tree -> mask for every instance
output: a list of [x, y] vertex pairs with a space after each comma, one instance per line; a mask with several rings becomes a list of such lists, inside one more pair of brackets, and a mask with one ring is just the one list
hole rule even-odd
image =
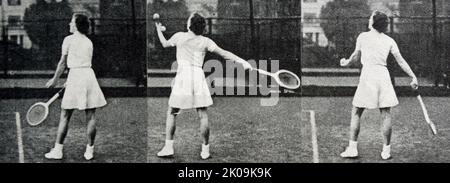
[[35, 48], [38, 48], [41, 57], [38, 57], [38, 60], [44, 60], [51, 66], [55, 64], [59, 56], [62, 42], [64, 38], [69, 32], [69, 25], [68, 25], [73, 13], [71, 8], [67, 0], [63, 0], [59, 2], [52, 0], [49, 3], [44, 0], [37, 0], [34, 4], [30, 5], [25, 11], [24, 18], [24, 28]]
[[353, 47], [356, 39], [359, 33], [367, 30], [368, 21], [371, 11], [369, 6], [366, 0], [335, 0], [327, 3], [321, 10], [320, 16], [321, 20], [322, 20], [320, 24], [324, 31], [325, 35], [330, 42], [336, 45], [336, 47], [341, 47], [344, 53], [350, 50], [345, 48], [349, 43]]

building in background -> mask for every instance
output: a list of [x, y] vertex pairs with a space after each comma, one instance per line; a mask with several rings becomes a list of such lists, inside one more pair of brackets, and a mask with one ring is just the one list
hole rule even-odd
[[69, 0], [69, 2], [72, 8], [74, 13], [79, 13], [84, 14], [91, 18], [96, 18], [100, 17], [99, 7], [100, 1], [101, 0]]
[[[1, 12], [0, 14], [1, 26], [6, 26], [7, 30], [8, 39], [26, 49], [30, 49], [33, 45], [26, 32], [23, 25], [23, 18], [25, 11], [30, 5], [35, 3], [37, 0], [0, 0]], [[99, 0], [68, 0], [75, 14], [76, 13], [81, 13], [91, 17], [95, 18], [99, 17]], [[0, 33], [3, 34], [3, 29], [1, 29]], [[50, 2], [50, 0], [45, 1]]]
[[186, 4], [186, 5], [191, 13], [194, 12], [198, 12], [205, 16], [206, 17], [217, 17], [217, 7], [218, 1], [222, 1], [220, 0], [206, 0], [208, 1], [202, 0], [185, 0]]
[[[324, 33], [323, 29], [320, 25], [320, 21], [325, 21], [320, 19], [320, 14], [321, 10], [326, 4], [333, 0], [302, 0], [302, 11], [303, 33], [303, 37], [318, 45], [323, 47], [329, 45], [328, 40]], [[385, 13], [389, 16], [399, 15], [399, 10], [400, 0], [368, 0], [368, 4], [372, 11], [377, 10], [381, 11]], [[396, 29], [396, 26], [393, 27]]]
[[372, 11], [377, 10], [385, 13], [389, 16], [399, 15], [399, 0], [368, 0], [368, 3], [371, 8]]
[[[0, 5], [1, 7], [0, 11], [1, 29], [0, 31], [2, 36], [4, 30], [7, 30], [8, 39], [12, 42], [16, 43], [24, 48], [28, 49], [32, 47], [32, 43], [28, 37], [22, 22], [25, 11], [25, 9], [36, 0], [0, 0]], [[1, 35], [0, 39], [4, 39]]]
[[318, 45], [323, 47], [329, 45], [328, 40], [325, 35], [323, 29], [320, 25], [320, 20], [321, 22], [320, 16], [321, 10], [326, 4], [327, 3], [331, 1], [332, 0], [302, 0], [302, 13], [303, 37], [310, 40]]

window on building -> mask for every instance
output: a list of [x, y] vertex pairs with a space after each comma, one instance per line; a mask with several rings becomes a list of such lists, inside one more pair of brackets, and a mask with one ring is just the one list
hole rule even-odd
[[305, 33], [307, 39], [311, 41], [313, 40], [313, 33]]
[[21, 0], [8, 0], [8, 5], [11, 6], [20, 6], [21, 4]]
[[11, 26], [19, 26], [20, 24], [21, 18], [20, 16], [16, 16], [12, 15], [13, 16], [8, 16], [8, 25]]
[[319, 33], [315, 33], [315, 43], [319, 43], [319, 38], [320, 34]]
[[18, 36], [16, 35], [11, 35], [9, 39], [10, 39], [11, 42], [18, 43]]
[[304, 13], [304, 18], [305, 22], [314, 22], [317, 17], [315, 13]]
[[25, 36], [21, 35], [19, 37], [19, 45], [23, 46], [24, 37]]

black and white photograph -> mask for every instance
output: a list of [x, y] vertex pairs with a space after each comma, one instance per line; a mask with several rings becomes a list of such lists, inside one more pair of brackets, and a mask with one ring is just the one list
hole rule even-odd
[[114, 0], [1, 0], [1, 74], [0, 85], [1, 89], [0, 114], [0, 163], [75, 163], [94, 162], [98, 163], [145, 162], [147, 117], [147, 104], [144, 100], [146, 87], [145, 48], [145, 1]]
[[428, 1], [410, 0], [290, 0], [283, 1], [255, 0], [222, 0], [212, 1], [190, 0], [147, 0], [147, 51], [149, 112], [148, 162], [267, 162], [322, 163], [375, 163], [379, 162], [396, 163], [404, 162], [411, 163], [448, 162], [447, 116], [445, 111], [449, 92], [448, 88], [449, 2], [441, 0]]
[[187, 165], [209, 163], [218, 166], [233, 164], [272, 165], [326, 163], [450, 163], [450, 115], [447, 111], [450, 105], [450, 1], [444, 0], [15, 0], [0, 0], [0, 163], [144, 163], [149, 166], [181, 165], [188, 171]]
[[205, 162], [224, 163], [277, 163], [316, 162], [315, 136], [310, 123], [301, 123], [300, 79], [301, 31], [301, 1], [290, 1], [204, 0], [151, 0], [147, 2], [148, 74], [149, 119], [148, 128], [148, 163], [201, 163]]
[[302, 110], [313, 112], [317, 126], [319, 156], [321, 162], [342, 163], [445, 163], [450, 161], [448, 150], [449, 141], [448, 124], [448, 91], [447, 77], [449, 58], [449, 13], [450, 1], [438, 0], [304, 0], [302, 4], [302, 27], [303, 31], [302, 48], [302, 97], [301, 102]]

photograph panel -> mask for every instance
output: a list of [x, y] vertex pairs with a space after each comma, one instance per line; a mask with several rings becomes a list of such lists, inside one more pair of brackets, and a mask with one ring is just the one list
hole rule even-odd
[[[2, 147], [1, 162], [50, 163], [70, 163], [89, 162], [102, 163], [135, 162], [146, 162], [147, 104], [144, 100], [146, 88], [145, 37], [146, 24], [145, 17], [145, 1], [110, 0], [59, 0], [55, 1], [37, 0], [23, 0], [19, 1], [1, 0], [1, 67], [0, 112], [2, 116]], [[12, 138], [17, 140], [5, 140]]]
[[313, 155], [310, 123], [301, 123], [300, 80], [300, 48], [301, 32], [300, 1], [280, 1], [184, 0], [174, 1], [155, 0], [147, 1], [148, 39], [148, 96], [149, 116], [148, 161], [160, 163], [183, 162], [256, 163], [276, 163], [313, 162]]

